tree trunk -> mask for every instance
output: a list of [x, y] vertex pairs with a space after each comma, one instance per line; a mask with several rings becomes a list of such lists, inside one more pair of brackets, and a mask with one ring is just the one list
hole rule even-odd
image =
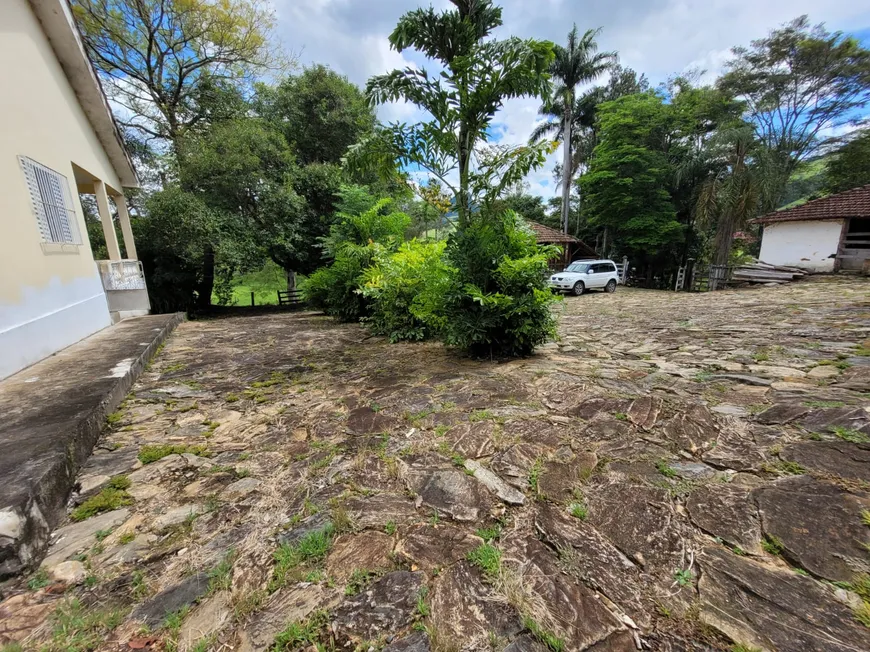
[[214, 284], [214, 278], [215, 256], [213, 246], [207, 245], [204, 254], [202, 268], [202, 279], [197, 289], [198, 296], [197, 301], [197, 309], [206, 310], [211, 306], [211, 301]]
[[728, 265], [733, 241], [734, 227], [734, 217], [732, 213], [727, 212], [720, 217], [714, 239], [714, 246], [713, 265]]
[[567, 234], [568, 232], [570, 205], [570, 191], [572, 172], [571, 139], [571, 110], [572, 98], [565, 98], [566, 107], [563, 119], [563, 154], [562, 177], [562, 210], [561, 212], [563, 233]]
[[603, 241], [601, 253], [602, 257], [607, 257], [607, 248], [608, 230], [605, 226], [603, 234]]
[[458, 137], [459, 141], [458, 155], [459, 171], [459, 193], [457, 198], [458, 228], [463, 228], [468, 225], [469, 217], [469, 199], [468, 194], [470, 151], [468, 145], [468, 132], [466, 126], [460, 125], [459, 133]]
[[296, 272], [292, 270], [286, 270], [287, 286], [287, 291], [296, 289]]

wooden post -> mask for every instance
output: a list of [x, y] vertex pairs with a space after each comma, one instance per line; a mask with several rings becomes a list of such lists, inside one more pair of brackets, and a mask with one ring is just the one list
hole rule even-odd
[[255, 305], [255, 293], [253, 290], [251, 293], [251, 306], [254, 307]]

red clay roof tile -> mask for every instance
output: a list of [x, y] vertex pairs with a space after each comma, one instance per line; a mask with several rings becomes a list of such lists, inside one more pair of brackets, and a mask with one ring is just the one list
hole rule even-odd
[[842, 219], [852, 217], [870, 217], [870, 184], [811, 201], [796, 207], [776, 211], [757, 218], [755, 222], [762, 224], [791, 221], [824, 220]]

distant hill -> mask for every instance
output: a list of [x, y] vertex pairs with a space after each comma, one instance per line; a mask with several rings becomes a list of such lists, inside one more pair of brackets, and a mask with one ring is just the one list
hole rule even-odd
[[815, 198], [823, 194], [822, 190], [825, 180], [825, 171], [830, 153], [804, 162], [790, 178], [783, 197], [781, 204], [778, 208], [792, 207], [806, 202], [811, 198]]

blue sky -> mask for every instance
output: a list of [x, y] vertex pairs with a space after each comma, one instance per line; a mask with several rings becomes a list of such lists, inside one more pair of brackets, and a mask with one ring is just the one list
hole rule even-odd
[[[705, 69], [711, 79], [721, 71], [732, 46], [741, 45], [804, 13], [814, 23], [823, 22], [831, 29], [854, 34], [870, 47], [870, 1], [855, 0], [731, 0], [501, 0], [505, 23], [498, 35], [512, 34], [563, 42], [573, 22], [581, 29], [603, 27], [599, 42], [603, 50], [618, 50], [621, 63], [647, 75], [654, 86], [672, 74], [691, 69]], [[387, 38], [401, 14], [417, 5], [429, 5], [408, 0], [272, 0], [278, 17], [278, 34], [286, 48], [299, 54], [300, 64], [325, 63], [362, 87], [369, 76], [409, 65], [432, 67], [424, 58], [410, 51], [400, 54], [390, 50]], [[533, 99], [510, 100], [492, 125], [494, 140], [511, 144], [525, 143], [538, 119], [538, 101]], [[528, 175], [529, 192], [550, 198], [559, 192], [552, 180], [552, 167], [561, 155], [557, 151], [544, 168]], [[394, 104], [379, 108], [380, 119], [413, 122], [424, 117], [413, 106]], [[436, 8], [448, 6], [447, 0], [433, 0]]]

